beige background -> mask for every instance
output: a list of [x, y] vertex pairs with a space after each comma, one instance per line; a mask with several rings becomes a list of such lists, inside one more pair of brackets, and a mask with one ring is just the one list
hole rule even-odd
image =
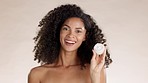
[[103, 30], [107, 39], [108, 39], [108, 44], [111, 55], [114, 61], [107, 70], [107, 79], [108, 83], [148, 83], [148, 26], [148, 0], [0, 0], [0, 83], [27, 83], [27, 76], [31, 68], [40, 65], [33, 61], [33, 52], [32, 52], [34, 44], [33, 38], [36, 34], [38, 27], [37, 28], [38, 23], [48, 11], [62, 4], [69, 3], [75, 3], [81, 6], [84, 11], [88, 13], [94, 17], [98, 24]]

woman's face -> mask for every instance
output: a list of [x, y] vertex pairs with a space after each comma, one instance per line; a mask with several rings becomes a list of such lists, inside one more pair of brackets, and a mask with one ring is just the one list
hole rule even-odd
[[84, 26], [84, 24], [82, 20], [82, 19], [76, 17], [72, 17], [72, 18], [67, 19], [63, 24], [60, 31], [60, 37], [61, 49], [65, 50], [66, 51], [77, 51], [77, 50], [82, 43], [84, 40], [85, 42], [85, 38], [86, 30]]

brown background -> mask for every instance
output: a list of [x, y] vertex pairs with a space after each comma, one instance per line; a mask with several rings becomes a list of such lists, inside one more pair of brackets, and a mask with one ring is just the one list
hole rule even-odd
[[0, 83], [27, 83], [27, 76], [31, 68], [40, 65], [33, 61], [33, 52], [32, 52], [34, 44], [33, 38], [36, 34], [38, 27], [37, 28], [38, 23], [48, 11], [62, 4], [69, 3], [75, 3], [82, 7], [86, 13], [88, 13], [93, 16], [97, 23], [103, 30], [105, 35], [108, 40], [108, 47], [112, 57], [114, 61], [107, 70], [107, 79], [108, 83], [148, 83], [148, 52], [147, 54], [148, 48], [148, 0], [0, 0]]

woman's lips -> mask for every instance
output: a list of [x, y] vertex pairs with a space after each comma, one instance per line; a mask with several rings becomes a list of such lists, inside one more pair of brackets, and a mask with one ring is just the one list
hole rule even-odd
[[66, 45], [70, 46], [68, 45], [74, 45], [76, 42], [72, 40], [68, 40], [66, 39], [65, 41]]

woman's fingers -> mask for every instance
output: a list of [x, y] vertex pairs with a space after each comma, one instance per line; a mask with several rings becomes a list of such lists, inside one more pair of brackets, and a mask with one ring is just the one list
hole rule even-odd
[[105, 62], [106, 50], [106, 48], [103, 53], [104, 54], [98, 55], [97, 54], [93, 49], [92, 52], [93, 50], [93, 55], [91, 61], [91, 68], [97, 72], [103, 68]]
[[95, 51], [93, 49], [92, 52], [93, 50], [93, 55], [91, 60], [94, 61], [95, 60], [97, 55]]

